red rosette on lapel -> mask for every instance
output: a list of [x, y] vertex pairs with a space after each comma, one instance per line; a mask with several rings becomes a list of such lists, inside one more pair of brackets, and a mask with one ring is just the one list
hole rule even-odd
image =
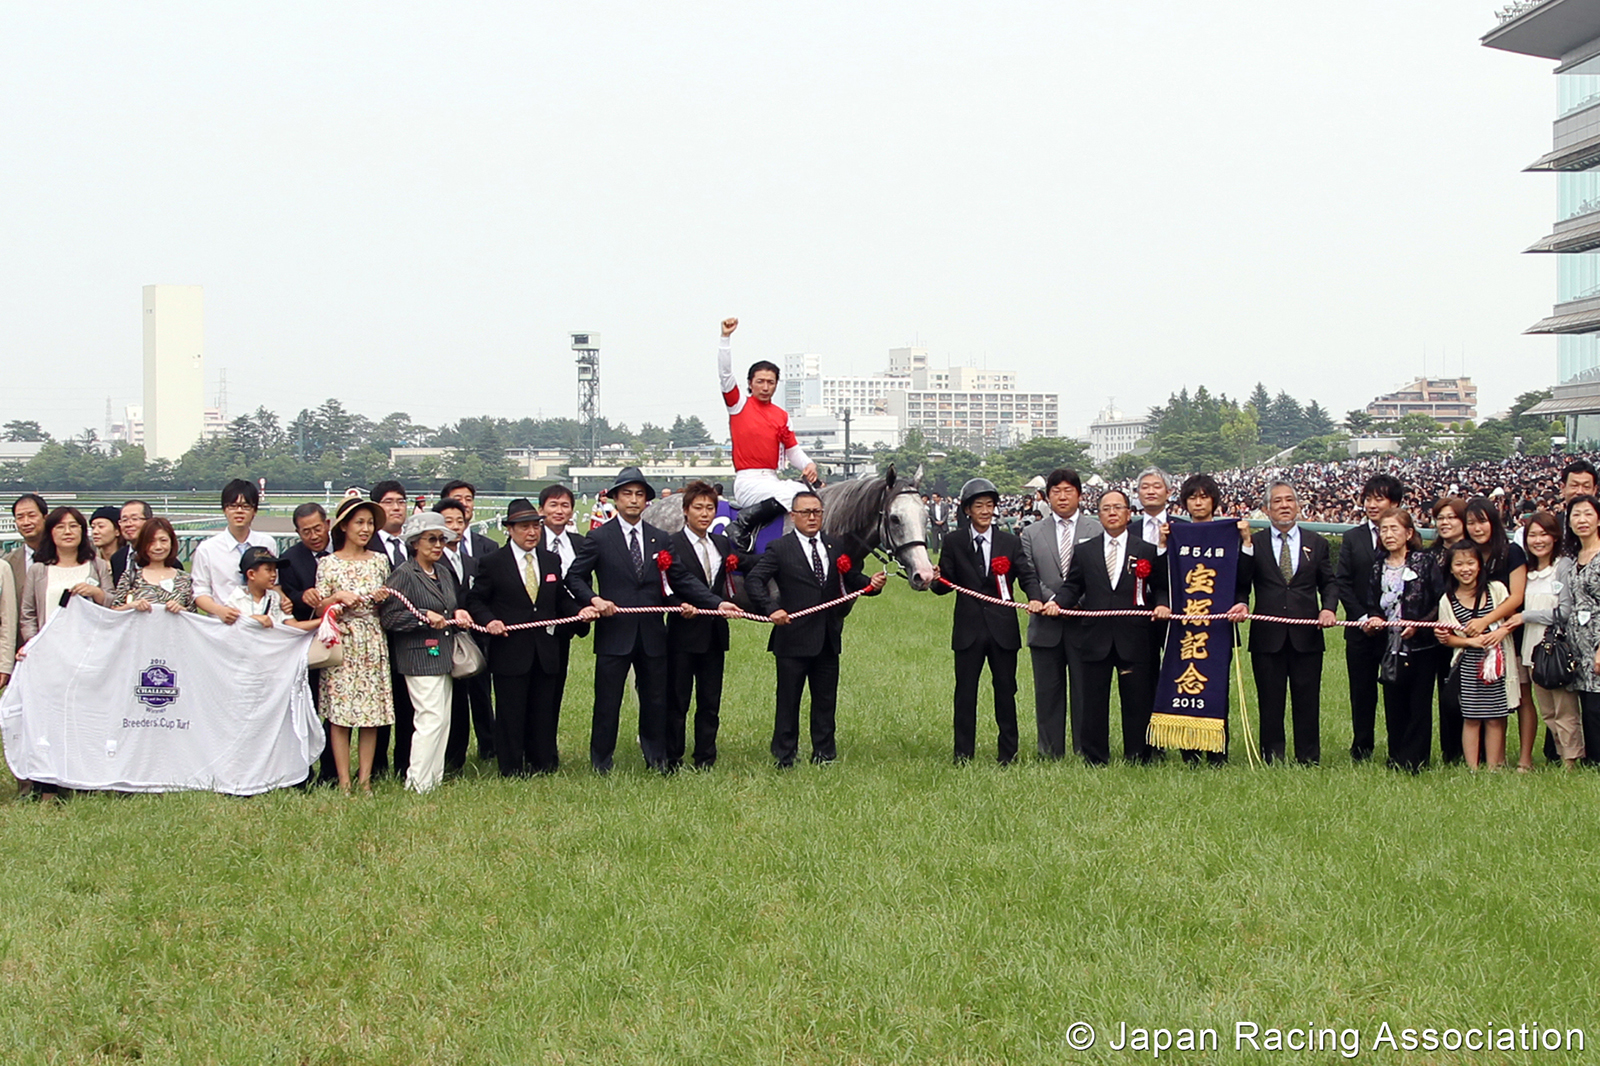
[[671, 592], [666, 575], [673, 561], [670, 552], [663, 550], [657, 553], [655, 560], [659, 575], [663, 596], [670, 596]]
[[733, 574], [738, 568], [739, 562], [737, 554], [729, 553], [724, 560], [724, 569], [722, 574], [725, 590], [725, 599], [734, 600], [734, 591]]
[[1153, 569], [1151, 562], [1147, 559], [1141, 558], [1133, 563], [1132, 570], [1136, 579], [1135, 594], [1135, 605], [1142, 608], [1145, 604], [1143, 592], [1145, 580], [1149, 577]]
[[1011, 568], [1011, 560], [1007, 557], [1001, 556], [992, 560], [991, 569], [996, 576], [999, 599], [1009, 599], [1009, 591], [1007, 577]]
[[852, 569], [852, 563], [850, 557], [845, 554], [840, 554], [835, 561], [836, 570], [839, 576], [840, 594], [842, 596], [847, 595], [844, 578]]

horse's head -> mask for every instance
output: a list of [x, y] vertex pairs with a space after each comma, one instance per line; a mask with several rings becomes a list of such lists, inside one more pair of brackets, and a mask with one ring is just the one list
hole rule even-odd
[[907, 573], [912, 589], [925, 592], [933, 582], [933, 567], [927, 549], [928, 521], [926, 508], [922, 501], [919, 490], [923, 469], [920, 465], [912, 479], [897, 478], [892, 464], [886, 472], [885, 498], [881, 539], [881, 547], [894, 556]]

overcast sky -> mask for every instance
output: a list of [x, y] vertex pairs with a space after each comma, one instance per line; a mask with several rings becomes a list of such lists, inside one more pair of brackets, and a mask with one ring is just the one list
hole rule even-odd
[[602, 413], [631, 427], [695, 413], [723, 433], [713, 365], [718, 319], [737, 314], [736, 362], [820, 352], [825, 373], [871, 373], [899, 344], [922, 343], [934, 362], [1017, 369], [1021, 388], [1059, 390], [1064, 433], [1080, 434], [1109, 396], [1130, 412], [1202, 383], [1241, 397], [1259, 380], [1341, 414], [1421, 372], [1465, 369], [1480, 383], [1481, 415], [1555, 379], [1555, 341], [1520, 335], [1554, 303], [1554, 259], [1518, 254], [1555, 220], [1554, 177], [1520, 172], [1550, 147], [1556, 95], [1551, 62], [1484, 49], [1478, 39], [1494, 26], [1492, 0], [1010, 2], [524, 3], [9, 4], [0, 36], [0, 302], [1, 420], [34, 417], [59, 436], [104, 423], [105, 405], [141, 402], [140, 286], [155, 282], [205, 285], [208, 398], [226, 367], [230, 415], [264, 405], [288, 416], [331, 395], [373, 418], [401, 409], [430, 426], [474, 414], [576, 416], [577, 390], [568, 332], [602, 333]]

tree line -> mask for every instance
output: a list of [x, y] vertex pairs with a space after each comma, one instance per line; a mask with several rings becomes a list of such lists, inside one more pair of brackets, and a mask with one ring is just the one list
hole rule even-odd
[[1547, 390], [1519, 394], [1507, 418], [1447, 425], [1425, 414], [1413, 413], [1392, 421], [1378, 420], [1361, 410], [1347, 411], [1342, 430], [1316, 400], [1303, 404], [1283, 391], [1272, 397], [1260, 382], [1243, 403], [1201, 386], [1192, 395], [1187, 388], [1170, 395], [1167, 402], [1150, 409], [1150, 430], [1137, 455], [1118, 456], [1105, 471], [1108, 477], [1123, 478], [1152, 463], [1177, 474], [1254, 466], [1291, 449], [1287, 462], [1334, 461], [1350, 457], [1345, 444], [1351, 433], [1397, 436], [1403, 455], [1446, 453], [1460, 463], [1506, 458], [1519, 449], [1526, 454], [1549, 454], [1552, 437], [1564, 433], [1563, 425], [1525, 412], [1552, 394]]
[[[287, 490], [320, 491], [325, 480], [337, 486], [367, 486], [391, 476], [430, 484], [457, 477], [472, 482], [486, 492], [505, 492], [516, 473], [506, 451], [519, 448], [575, 451], [588, 440], [584, 425], [575, 419], [471, 417], [435, 428], [416, 423], [406, 412], [394, 412], [376, 421], [356, 413], [334, 398], [317, 407], [304, 409], [287, 422], [263, 407], [231, 420], [224, 435], [198, 442], [176, 461], [147, 458], [143, 447], [100, 440], [91, 428], [66, 441], [55, 441], [34, 421], [8, 421], [0, 430], [6, 440], [42, 442], [43, 448], [29, 460], [0, 465], [0, 483], [11, 489], [40, 486], [77, 490], [151, 491], [211, 488], [234, 478], [267, 479], [269, 485]], [[696, 447], [714, 443], [698, 416], [679, 417], [667, 428], [646, 423], [636, 432], [597, 418], [599, 445], [621, 444], [643, 457], [671, 447]], [[390, 448], [447, 448], [445, 454], [392, 463]]]

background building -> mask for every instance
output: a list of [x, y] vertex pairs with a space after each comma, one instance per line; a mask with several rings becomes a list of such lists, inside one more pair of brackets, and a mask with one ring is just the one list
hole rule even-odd
[[1150, 421], [1148, 415], [1128, 416], [1111, 402], [1106, 408], [1100, 410], [1089, 428], [1089, 448], [1092, 460], [1097, 463], [1104, 463], [1120, 455], [1133, 451], [1135, 445], [1149, 433]]
[[1550, 314], [1525, 332], [1554, 335], [1557, 343], [1557, 387], [1554, 396], [1526, 413], [1566, 419], [1568, 447], [1587, 447], [1600, 437], [1600, 271], [1600, 0], [1517, 0], [1499, 12], [1500, 24], [1481, 40], [1486, 47], [1557, 61], [1557, 107], [1551, 150], [1525, 169], [1556, 174], [1556, 219], [1551, 232], [1525, 250], [1556, 255], [1556, 302]]
[[1366, 406], [1365, 413], [1379, 420], [1396, 420], [1408, 414], [1420, 413], [1444, 422], [1455, 422], [1476, 419], [1477, 388], [1469, 377], [1456, 378], [1420, 378], [1390, 393], [1377, 397]]
[[146, 458], [176, 461], [201, 438], [205, 430], [203, 312], [203, 290], [201, 286], [150, 285], [143, 287], [143, 433]]
[[[852, 443], [868, 444], [883, 431], [879, 417], [893, 417], [900, 438], [913, 427], [938, 443], [980, 451], [1017, 443], [1035, 436], [1056, 436], [1059, 432], [1059, 394], [1019, 392], [1015, 371], [962, 366], [930, 368], [925, 347], [890, 348], [887, 369], [868, 376], [830, 376], [822, 373], [820, 358], [814, 355], [786, 356], [785, 405], [792, 419], [838, 418], [847, 410], [853, 414]], [[812, 423], [821, 435], [842, 440], [842, 426]]]

